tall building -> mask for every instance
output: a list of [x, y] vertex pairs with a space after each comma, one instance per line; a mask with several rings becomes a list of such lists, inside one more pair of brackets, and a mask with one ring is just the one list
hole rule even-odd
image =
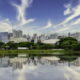
[[8, 36], [8, 32], [0, 32], [0, 41], [5, 42], [3, 43], [7, 43], [9, 40]]
[[38, 38], [37, 34], [33, 34], [32, 39], [33, 41], [34, 39], [34, 43], [37, 43], [38, 39]]
[[13, 30], [13, 37], [16, 38], [22, 37], [22, 35], [23, 35], [21, 30]]
[[21, 30], [18, 30], [18, 37], [22, 37], [23, 35], [23, 34]]
[[75, 38], [79, 41], [80, 41], [80, 33], [78, 32], [74, 33], [69, 36]]
[[27, 42], [27, 37], [26, 39], [24, 35], [23, 37], [23, 34], [21, 30], [13, 30], [13, 35], [10, 39], [10, 41], [12, 41], [16, 43], [23, 42]]

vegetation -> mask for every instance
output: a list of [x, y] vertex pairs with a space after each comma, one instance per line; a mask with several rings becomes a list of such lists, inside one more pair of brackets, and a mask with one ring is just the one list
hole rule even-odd
[[66, 38], [59, 39], [61, 40], [57, 43], [59, 44], [56, 44], [57, 48], [61, 48], [67, 50], [80, 50], [80, 43], [74, 38], [70, 37], [66, 37]]
[[[34, 41], [30, 42], [22, 42], [18, 43], [10, 42], [6, 43], [0, 42], [0, 47], [1, 51], [0, 49], [0, 55], [4, 54], [5, 55], [9, 55], [13, 54], [16, 55], [20, 53], [23, 54], [21, 53], [32, 54], [44, 54], [42, 53], [47, 54], [57, 55], [70, 56], [78, 56], [76, 55], [80, 56], [80, 44], [75, 38], [69, 37], [65, 37], [67, 38], [61, 38], [60, 41], [55, 44], [56, 45], [50, 44], [46, 44], [40, 42], [40, 41], [37, 43], [32, 42]], [[18, 47], [25, 47], [29, 49], [27, 50], [18, 50]], [[60, 54], [57, 54], [58, 53]]]
[[54, 45], [49, 44], [45, 44], [38, 42], [40, 43], [28, 42], [21, 42], [19, 43], [9, 42], [5, 44], [1, 42], [0, 43], [0, 48], [3, 49], [10, 49], [8, 50], [13, 49], [11, 50], [16, 49], [19, 47], [25, 47], [31, 50], [32, 49], [39, 49], [37, 50], [42, 49], [53, 49], [54, 47]]
[[10, 50], [17, 49], [19, 48], [17, 47], [25, 47], [31, 50], [35, 49], [36, 50], [42, 50], [46, 49], [44, 50], [51, 49], [56, 49], [54, 48], [59, 49], [63, 49], [67, 50], [65, 49], [72, 50], [76, 50], [74, 51], [79, 50], [80, 50], [80, 44], [75, 38], [69, 37], [65, 37], [67, 38], [61, 38], [60, 41], [55, 44], [56, 45], [50, 44], [45, 44], [40, 42], [36, 43], [32, 42], [34, 41], [30, 42], [22, 42], [18, 43], [10, 42], [6, 43], [6, 44], [2, 42], [0, 42], [0, 49], [10, 49], [8, 50], [12, 49]]
[[44, 56], [48, 55], [51, 56], [49, 55], [57, 56], [62, 55], [63, 52], [64, 54], [64, 50], [0, 50], [0, 56], [17, 56], [19, 54], [24, 54], [24, 53], [28, 55], [46, 55]]

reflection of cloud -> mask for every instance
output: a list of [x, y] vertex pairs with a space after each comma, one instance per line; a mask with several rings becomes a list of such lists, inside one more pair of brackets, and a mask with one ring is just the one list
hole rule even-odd
[[30, 66], [26, 65], [28, 66], [23, 66], [23, 69], [21, 70], [17, 70], [17, 75], [18, 73], [17, 80], [26, 80], [26, 75], [25, 77], [26, 72], [30, 72], [36, 69], [37, 67], [32, 65]]
[[[65, 66], [61, 64], [60, 66], [49, 65], [45, 64], [47, 65], [39, 65], [41, 64], [34, 66], [36, 65], [30, 65], [32, 64], [28, 65], [24, 65], [23, 68], [24, 69], [18, 70], [18, 69], [15, 71], [11, 70], [13, 69], [9, 67], [10, 68], [0, 68], [0, 80], [80, 80], [80, 73], [76, 71], [78, 71], [79, 70], [80, 72], [80, 67], [69, 67], [65, 65]], [[4, 76], [5, 74], [5, 78]]]
[[66, 72], [64, 75], [66, 79], [67, 80], [80, 80], [80, 73], [78, 72], [74, 69], [67, 67], [63, 68], [67, 71]]
[[[12, 73], [12, 68], [8, 67], [10, 68], [1, 68], [0, 66], [0, 80], [14, 80], [13, 77], [13, 73], [12, 75], [13, 71]], [[5, 76], [5, 77], [4, 78], [4, 76]]]

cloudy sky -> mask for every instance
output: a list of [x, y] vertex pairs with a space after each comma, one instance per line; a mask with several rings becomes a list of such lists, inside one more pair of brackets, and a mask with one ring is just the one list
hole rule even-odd
[[0, 0], [0, 32], [6, 31], [11, 32], [12, 28], [12, 25], [14, 29], [16, 29], [23, 30], [25, 34], [30, 33], [28, 34], [37, 33], [60, 33], [75, 32], [79, 32], [80, 30], [80, 0]]

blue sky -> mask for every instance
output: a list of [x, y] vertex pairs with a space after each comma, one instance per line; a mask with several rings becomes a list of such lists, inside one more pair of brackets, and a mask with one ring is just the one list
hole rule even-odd
[[6, 31], [10, 32], [12, 28], [12, 24], [14, 29], [19, 29], [23, 30], [25, 34], [30, 33], [28, 34], [36, 33], [40, 33], [38, 34], [45, 33], [62, 33], [75, 32], [79, 32], [80, 28], [80, 0], [0, 0], [0, 30], [1, 32]]

